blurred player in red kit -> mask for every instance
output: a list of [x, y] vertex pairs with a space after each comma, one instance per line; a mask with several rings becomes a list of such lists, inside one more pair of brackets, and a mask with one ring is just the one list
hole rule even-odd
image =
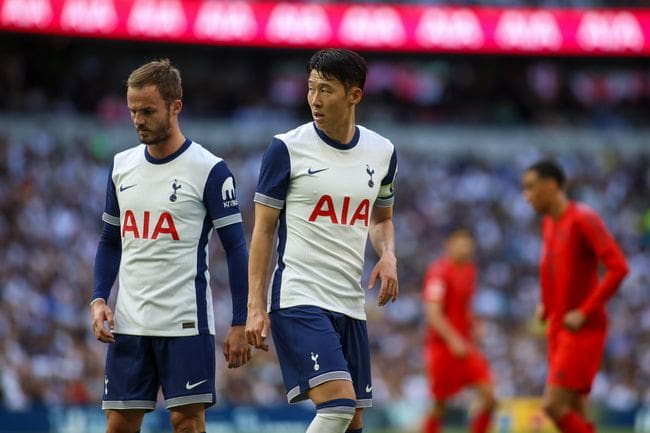
[[[607, 326], [605, 304], [615, 292], [628, 271], [626, 261], [619, 247], [596, 212], [584, 204], [569, 200], [564, 190], [565, 175], [560, 166], [552, 161], [539, 161], [528, 168], [523, 174], [523, 192], [527, 200], [536, 212], [543, 216], [542, 227], [543, 246], [540, 265], [541, 303], [537, 311], [539, 318], [547, 322], [548, 354], [548, 374], [543, 399], [544, 410], [562, 433], [595, 433], [595, 426], [587, 420], [587, 398], [594, 378], [599, 368], [604, 349]], [[606, 272], [599, 278], [599, 263], [605, 264]]]
[[425, 357], [432, 393], [435, 401], [431, 412], [425, 420], [424, 433], [435, 433], [440, 431], [448, 399], [465, 387], [472, 386], [477, 393], [477, 410], [471, 422], [471, 433], [485, 433], [488, 428], [492, 413], [496, 405], [488, 363], [473, 342], [473, 326], [471, 304], [474, 291], [477, 271], [472, 259], [475, 247], [474, 238], [468, 230], [459, 229], [449, 235], [445, 243], [445, 255], [431, 264], [426, 274], [423, 289], [423, 297], [428, 328], [425, 349]]

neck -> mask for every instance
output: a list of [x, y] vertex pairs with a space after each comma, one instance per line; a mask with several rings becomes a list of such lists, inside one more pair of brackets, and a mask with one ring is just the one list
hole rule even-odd
[[355, 129], [354, 114], [352, 113], [350, 117], [345, 119], [337, 125], [333, 126], [332, 128], [324, 129], [323, 130], [327, 136], [336, 141], [342, 144], [348, 144], [353, 138], [355, 133]]
[[559, 194], [550, 210], [549, 214], [554, 220], [558, 220], [567, 208], [569, 204], [569, 200], [564, 193]]
[[168, 157], [181, 148], [186, 139], [180, 131], [181, 130], [176, 130], [169, 138], [162, 142], [152, 145], [147, 145], [147, 151], [149, 155], [156, 159], [162, 159]]

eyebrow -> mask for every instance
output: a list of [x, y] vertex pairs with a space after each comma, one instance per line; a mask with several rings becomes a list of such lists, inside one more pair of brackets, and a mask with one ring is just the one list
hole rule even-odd
[[322, 79], [324, 80], [319, 80], [309, 79], [308, 82], [308, 84], [314, 85], [327, 86], [333, 86], [332, 81], [330, 80]]
[[147, 106], [136, 108], [126, 105], [130, 111], [141, 111], [154, 110], [157, 109], [153, 106]]

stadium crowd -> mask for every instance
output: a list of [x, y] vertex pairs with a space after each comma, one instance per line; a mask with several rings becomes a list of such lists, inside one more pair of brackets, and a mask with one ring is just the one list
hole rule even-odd
[[[479, 123], [502, 126], [527, 124], [555, 126], [580, 124], [599, 127], [618, 126], [641, 126], [646, 124], [645, 108], [650, 104], [650, 77], [647, 58], [597, 60], [566, 58], [557, 59], [509, 58], [477, 57], [410, 55], [390, 55], [368, 52], [369, 72], [361, 114], [367, 118], [411, 124], [424, 123], [436, 125]], [[185, 82], [186, 115], [212, 116], [235, 121], [265, 119], [269, 121], [305, 118], [308, 114], [305, 102], [305, 63], [309, 53], [245, 49], [216, 49], [209, 47], [130, 45], [126, 48], [122, 43], [19, 36], [5, 36], [8, 43], [0, 47], [0, 89], [5, 96], [0, 101], [0, 110], [24, 113], [82, 113], [96, 115], [109, 122], [122, 118], [124, 107], [124, 81], [133, 65], [159, 55], [169, 56], [191, 80]]]
[[[4, 407], [17, 410], [36, 404], [83, 404], [99, 402], [103, 388], [103, 358], [107, 346], [95, 341], [89, 325], [88, 309], [94, 254], [100, 230], [100, 216], [109, 161], [93, 152], [91, 134], [83, 133], [75, 143], [63, 142], [55, 132], [35, 128], [30, 139], [16, 139], [6, 132], [0, 135], [0, 282], [0, 401]], [[475, 306], [482, 323], [483, 346], [496, 373], [497, 394], [501, 397], [540, 394], [545, 379], [543, 338], [530, 319], [538, 298], [537, 263], [539, 252], [538, 221], [521, 198], [519, 176], [524, 168], [539, 152], [522, 144], [522, 153], [513, 158], [486, 161], [469, 156], [439, 158], [434, 148], [424, 154], [400, 145], [400, 171], [395, 216], [402, 296], [384, 311], [375, 306], [373, 291], [368, 294], [369, 331], [372, 344], [375, 398], [378, 404], [399, 401], [420, 401], [428, 396], [422, 369], [421, 350], [423, 320], [420, 299], [421, 277], [429, 261], [440, 253], [442, 237], [449, 228], [460, 224], [475, 230], [479, 246], [480, 283]], [[624, 249], [632, 271], [611, 305], [611, 328], [604, 365], [596, 382], [593, 399], [616, 409], [630, 409], [650, 400], [650, 255], [650, 222], [647, 192], [650, 187], [650, 155], [627, 156], [613, 149], [596, 155], [568, 149], [561, 158], [572, 178], [571, 194], [595, 207], [604, 217]], [[221, 403], [270, 405], [285, 402], [276, 355], [256, 352], [249, 367], [228, 371], [220, 360], [219, 381]], [[249, 234], [252, 221], [252, 199], [262, 146], [258, 150], [215, 149], [226, 158], [238, 181], [238, 194]], [[218, 342], [222, 342], [231, 317], [225, 260], [217, 242], [212, 244], [212, 270]]]
[[[59, 125], [34, 123], [19, 134], [10, 125], [0, 132], [0, 405], [13, 411], [40, 404], [98, 404], [102, 396], [105, 346], [95, 340], [90, 328], [89, 307], [93, 262], [100, 228], [110, 151], [106, 151], [106, 139], [79, 121], [72, 139]], [[461, 224], [474, 230], [478, 241], [479, 289], [475, 305], [482, 324], [483, 346], [495, 372], [498, 397], [539, 395], [544, 383], [545, 348], [540, 328], [530, 320], [538, 298], [539, 221], [520, 195], [520, 172], [541, 154], [521, 135], [513, 135], [522, 151], [499, 158], [480, 158], [482, 143], [475, 143], [473, 155], [441, 156], [433, 145], [423, 150], [395, 140], [399, 156], [395, 219], [402, 298], [382, 311], [374, 305], [374, 291], [368, 294], [368, 316], [374, 371], [373, 394], [378, 405], [402, 401], [415, 404], [429, 398], [421, 358], [423, 323], [420, 298], [421, 279], [428, 263], [441, 252], [442, 239], [449, 228]], [[445, 126], [461, 131], [478, 124], [517, 128], [524, 126], [636, 127], [646, 125], [650, 88], [647, 60], [593, 62], [582, 59], [500, 59], [496, 68], [494, 58], [394, 56], [388, 60], [369, 52], [370, 74], [360, 117], [380, 124]], [[625, 251], [632, 272], [610, 305], [611, 327], [604, 364], [594, 386], [593, 400], [622, 411], [650, 403], [650, 211], [650, 153], [625, 153], [625, 142], [613, 141], [596, 154], [574, 145], [559, 156], [572, 180], [571, 195], [592, 205], [603, 216]], [[151, 46], [110, 43], [8, 36], [0, 49], [0, 116], [27, 118], [55, 114], [77, 119], [77, 115], [90, 115], [103, 125], [118, 124], [128, 119], [124, 97], [124, 81], [133, 65], [152, 57]], [[156, 50], [156, 56], [169, 55], [184, 73], [185, 105], [182, 121], [199, 117], [251, 124], [306, 120], [304, 53], [170, 46]], [[218, 382], [220, 403], [272, 405], [286, 401], [275, 354], [256, 352], [249, 366], [229, 371], [219, 360]], [[252, 199], [264, 143], [246, 147], [233, 144], [213, 150], [226, 159], [238, 182], [238, 196], [249, 236], [252, 228]], [[225, 259], [216, 241], [212, 244], [211, 259], [218, 343], [222, 343], [231, 315]], [[111, 143], [112, 148], [124, 148], [136, 142], [134, 132], [127, 142]]]

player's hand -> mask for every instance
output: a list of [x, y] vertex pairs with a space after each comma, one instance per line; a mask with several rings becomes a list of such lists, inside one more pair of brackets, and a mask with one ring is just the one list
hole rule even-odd
[[383, 306], [389, 301], [393, 302], [397, 299], [399, 292], [397, 273], [397, 263], [396, 258], [392, 255], [384, 254], [380, 259], [373, 269], [370, 276], [367, 288], [372, 289], [375, 285], [378, 278], [381, 283], [377, 301], [379, 306]]
[[542, 323], [546, 321], [546, 313], [544, 305], [540, 304], [538, 304], [535, 310], [534, 315], [536, 319]]
[[265, 342], [265, 341], [268, 336], [270, 328], [270, 320], [266, 311], [261, 308], [249, 308], [247, 321], [245, 329], [246, 339], [248, 343], [258, 349], [268, 351], [269, 347]]
[[237, 326], [232, 326], [225, 339], [223, 349], [225, 358], [228, 363], [228, 368], [237, 368], [242, 366], [250, 360], [251, 356], [251, 349], [247, 342], [245, 331], [245, 327], [242, 325]]
[[577, 331], [583, 326], [586, 321], [586, 317], [583, 312], [577, 309], [575, 309], [566, 313], [563, 319], [563, 323], [565, 327], [571, 331]]
[[[115, 338], [112, 331], [115, 328], [115, 324], [112, 310], [108, 307], [103, 299], [94, 302], [91, 306], [92, 329], [97, 340], [106, 343], [115, 343]], [[108, 323], [108, 329], [106, 326]]]
[[470, 346], [463, 338], [459, 337], [452, 337], [448, 342], [448, 346], [453, 355], [458, 358], [463, 358], [467, 356], [470, 350]]
[[485, 340], [486, 334], [485, 324], [482, 320], [478, 319], [474, 319], [471, 330], [472, 341], [477, 342]]

